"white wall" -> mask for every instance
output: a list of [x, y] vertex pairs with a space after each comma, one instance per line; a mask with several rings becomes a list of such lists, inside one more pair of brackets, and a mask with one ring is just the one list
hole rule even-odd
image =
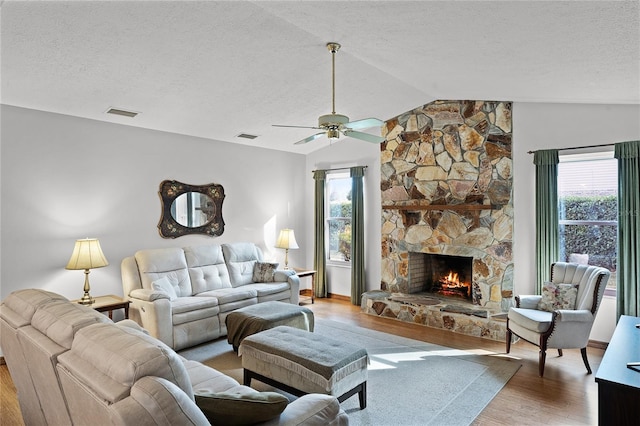
[[[120, 261], [140, 249], [240, 241], [250, 241], [260, 244], [268, 257], [284, 263], [284, 251], [273, 248], [278, 230], [283, 227], [302, 228], [304, 186], [300, 179], [305, 170], [305, 156], [143, 129], [2, 105], [1, 208], [1, 261], [0, 300], [19, 288], [43, 288], [74, 299], [82, 296], [83, 272], [65, 270], [76, 238], [98, 237], [110, 266], [90, 271], [91, 295], [121, 294]], [[223, 218], [226, 224], [224, 234], [215, 238], [198, 235], [169, 239], [161, 238], [157, 229], [161, 208], [158, 192], [160, 181], [172, 179], [191, 184], [219, 183], [224, 187]], [[295, 264], [305, 257], [306, 240], [299, 238], [302, 249], [290, 252], [290, 261]]]

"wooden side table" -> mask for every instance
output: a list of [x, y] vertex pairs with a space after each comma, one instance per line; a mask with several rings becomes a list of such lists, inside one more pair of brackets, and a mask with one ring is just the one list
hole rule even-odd
[[[124, 309], [124, 318], [128, 320], [129, 314], [129, 309], [130, 301], [124, 299], [118, 296], [112, 295], [106, 295], [104, 296], [100, 296], [94, 297], [94, 303], [84, 306], [89, 306], [99, 312], [108, 312], [109, 319], [112, 319], [112, 311], [118, 309]], [[73, 302], [77, 302], [80, 300], [76, 300]]]
[[[292, 268], [300, 278], [306, 277], [309, 276], [311, 277], [311, 294], [310, 299], [312, 304], [314, 303], [314, 284], [316, 271], [314, 270], [307, 269], [303, 268]], [[308, 300], [310, 298], [308, 297], [304, 296], [304, 299]]]

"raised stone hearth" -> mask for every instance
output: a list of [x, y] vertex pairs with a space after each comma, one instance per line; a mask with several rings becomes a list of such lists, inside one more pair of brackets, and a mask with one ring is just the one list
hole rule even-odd
[[[513, 226], [511, 134], [511, 103], [488, 101], [436, 101], [386, 121], [386, 142], [381, 145], [382, 245], [381, 295], [363, 297], [363, 311], [483, 337], [503, 338], [503, 323], [495, 320], [494, 316], [506, 311], [512, 303], [513, 275]], [[419, 272], [421, 267], [431, 262], [422, 260], [420, 254], [433, 254], [470, 259], [472, 273], [464, 272], [468, 300], [461, 301], [420, 304], [430, 297], [410, 293], [424, 291], [418, 277], [427, 276], [427, 280], [436, 281], [432, 271]]]
[[449, 330], [453, 332], [500, 341], [505, 341], [506, 335], [506, 314], [467, 304], [459, 304], [454, 301], [417, 293], [413, 294], [390, 293], [383, 291], [371, 291], [363, 294], [361, 308], [364, 313], [382, 317], [395, 319], [405, 322]]

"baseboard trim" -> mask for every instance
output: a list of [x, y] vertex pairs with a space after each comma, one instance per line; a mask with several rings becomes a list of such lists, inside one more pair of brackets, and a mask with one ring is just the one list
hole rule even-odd
[[[329, 298], [337, 300], [350, 302], [351, 300], [350, 296], [341, 295], [337, 294], [329, 293], [328, 294], [326, 298]], [[310, 289], [301, 289], [300, 291], [300, 295], [306, 297], [310, 297], [313, 295], [313, 291]]]
[[349, 296], [335, 294], [329, 293], [328, 296], [330, 298], [343, 301], [351, 302], [351, 297]]
[[590, 347], [605, 350], [607, 349], [609, 343], [607, 342], [597, 341], [593, 340], [589, 340], [588, 345]]

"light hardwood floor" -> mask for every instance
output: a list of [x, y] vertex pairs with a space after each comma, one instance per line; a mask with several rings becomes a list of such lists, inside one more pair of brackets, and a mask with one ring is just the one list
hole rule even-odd
[[[564, 350], [564, 357], [558, 357], [555, 350], [548, 351], [544, 378], [538, 377], [538, 348], [526, 342], [521, 341], [512, 345], [510, 356], [517, 358], [523, 366], [475, 420], [473, 425], [597, 425], [597, 387], [593, 375], [587, 375], [580, 354], [580, 350]], [[315, 303], [305, 305], [313, 310], [316, 318], [324, 318], [458, 349], [475, 350], [497, 354], [505, 354], [505, 343], [461, 335], [446, 331], [363, 314], [358, 307], [344, 301], [333, 299], [316, 299]], [[5, 364], [0, 369], [0, 425], [23, 425], [15, 391]], [[592, 370], [597, 372], [604, 350], [588, 347], [588, 354]]]

